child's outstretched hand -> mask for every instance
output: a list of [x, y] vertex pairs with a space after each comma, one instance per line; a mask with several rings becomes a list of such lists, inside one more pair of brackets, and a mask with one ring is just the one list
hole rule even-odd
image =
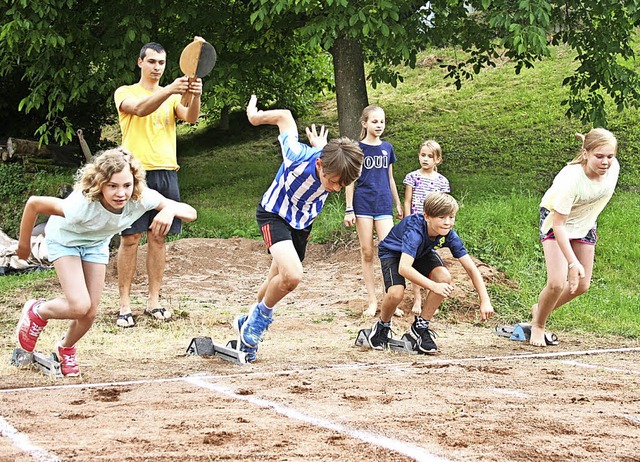
[[481, 303], [480, 306], [480, 312], [481, 320], [483, 321], [487, 321], [494, 314], [494, 310], [490, 302], [486, 302], [488, 303]]
[[24, 243], [20, 241], [17, 249], [16, 254], [19, 258], [23, 260], [27, 260], [29, 257], [31, 253], [30, 244], [29, 242], [24, 242]]
[[436, 283], [434, 288], [430, 289], [437, 294], [446, 298], [447, 298], [452, 295], [453, 291], [453, 286], [447, 283], [442, 282], [444, 283]]
[[318, 148], [323, 148], [327, 144], [328, 134], [328, 129], [325, 129], [325, 127], [323, 124], [320, 129], [320, 133], [317, 132], [315, 124], [311, 124], [311, 129], [308, 127], [304, 127], [311, 146]]
[[345, 212], [345, 216], [343, 221], [343, 225], [346, 227], [354, 226], [356, 222], [356, 217], [353, 211]]
[[579, 284], [579, 279], [585, 278], [585, 271], [583, 266], [579, 262], [575, 262], [574, 266], [573, 266], [569, 270], [568, 278], [570, 293], [573, 294], [575, 293], [577, 289]]
[[175, 214], [170, 207], [166, 207], [159, 211], [149, 228], [152, 233], [157, 236], [166, 236], [170, 230]]
[[250, 123], [255, 126], [260, 125], [260, 118], [259, 116], [262, 111], [259, 111], [257, 107], [257, 96], [252, 93], [248, 104], [246, 110], [247, 117]]
[[396, 206], [396, 216], [399, 220], [400, 219], [404, 218], [404, 212], [402, 203], [399, 202]]

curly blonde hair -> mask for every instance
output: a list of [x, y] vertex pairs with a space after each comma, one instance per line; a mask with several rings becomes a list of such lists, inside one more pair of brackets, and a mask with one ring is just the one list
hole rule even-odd
[[134, 185], [131, 200], [135, 201], [139, 199], [143, 190], [146, 186], [145, 171], [139, 161], [131, 155], [131, 153], [122, 147], [114, 148], [103, 152], [94, 158], [92, 162], [87, 164], [78, 171], [76, 175], [76, 181], [74, 188], [81, 191], [83, 195], [91, 201], [99, 201], [102, 197], [102, 188], [110, 180], [113, 175], [129, 168], [133, 176]]

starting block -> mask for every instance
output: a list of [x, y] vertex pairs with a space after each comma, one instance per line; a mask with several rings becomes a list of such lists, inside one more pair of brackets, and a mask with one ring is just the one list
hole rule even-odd
[[20, 368], [29, 366], [33, 366], [43, 374], [53, 378], [63, 378], [63, 376], [60, 363], [56, 354], [52, 353], [48, 356], [36, 351], [30, 353], [20, 348], [15, 348], [13, 352], [11, 361], [12, 365]]
[[[529, 341], [531, 336], [531, 324], [522, 322], [524, 323], [517, 323], [512, 326], [497, 326], [495, 331], [496, 335], [509, 338], [510, 340], [519, 341]], [[558, 338], [555, 334], [546, 332], [545, 335], [545, 341], [547, 345], [554, 346], [559, 344]]]
[[186, 351], [187, 354], [201, 356], [214, 356], [219, 357], [223, 360], [237, 364], [247, 364], [246, 353], [237, 349], [237, 341], [233, 340], [228, 342], [226, 346], [219, 345], [214, 343], [211, 337], [197, 337], [192, 339]]
[[[394, 352], [405, 353], [414, 355], [419, 353], [415, 347], [415, 342], [408, 334], [404, 334], [400, 339], [389, 339], [386, 348]], [[355, 346], [360, 346], [371, 347], [368, 339], [372, 329], [361, 329], [359, 332], [355, 341]]]

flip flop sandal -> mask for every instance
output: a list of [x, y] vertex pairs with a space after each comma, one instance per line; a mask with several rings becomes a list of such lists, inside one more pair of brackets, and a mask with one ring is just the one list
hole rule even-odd
[[553, 333], [545, 333], [545, 339], [546, 345], [551, 346], [555, 346], [559, 344], [559, 341], [557, 335]]
[[128, 313], [124, 314], [118, 314], [116, 323], [118, 327], [126, 328], [133, 327], [135, 326], [135, 322], [131, 313]]
[[166, 321], [170, 319], [172, 315], [163, 308], [155, 308], [150, 310], [145, 310], [145, 314], [146, 314], [152, 317], [157, 320]]

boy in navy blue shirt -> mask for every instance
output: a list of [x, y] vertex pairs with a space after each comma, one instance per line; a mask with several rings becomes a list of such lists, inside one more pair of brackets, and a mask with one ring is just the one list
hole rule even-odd
[[347, 138], [339, 138], [327, 142], [327, 133], [323, 127], [318, 136], [313, 125], [307, 132], [312, 147], [299, 142], [296, 123], [290, 111], [285, 109], [258, 110], [256, 96], [252, 95], [246, 110], [249, 122], [253, 125], [277, 125], [280, 133], [278, 139], [282, 149], [283, 162], [271, 185], [264, 194], [257, 208], [256, 217], [265, 243], [273, 259], [267, 276], [258, 292], [258, 303], [252, 306], [248, 314], [236, 317], [233, 323], [239, 334], [238, 348], [245, 353], [248, 361], [255, 361], [259, 342], [271, 322], [275, 304], [297, 287], [303, 276], [302, 264], [313, 221], [320, 212], [329, 192], [337, 192], [358, 178], [363, 161], [363, 154], [357, 143]]
[[460, 238], [453, 229], [458, 208], [456, 200], [448, 194], [440, 192], [432, 192], [424, 201], [424, 213], [410, 215], [394, 226], [387, 236], [379, 245], [379, 254], [386, 293], [382, 302], [380, 319], [373, 327], [369, 336], [369, 342], [372, 348], [383, 349], [389, 341], [391, 329], [391, 320], [396, 308], [403, 300], [406, 278], [416, 285], [429, 290], [421, 315], [416, 317], [409, 332], [420, 352], [430, 354], [437, 353], [437, 347], [431, 335], [429, 324], [433, 315], [443, 300], [452, 294], [451, 275], [435, 249], [447, 246], [455, 258], [457, 258], [471, 279], [480, 299], [480, 314], [483, 321], [488, 319], [493, 313], [493, 308], [480, 272], [467, 252]]

